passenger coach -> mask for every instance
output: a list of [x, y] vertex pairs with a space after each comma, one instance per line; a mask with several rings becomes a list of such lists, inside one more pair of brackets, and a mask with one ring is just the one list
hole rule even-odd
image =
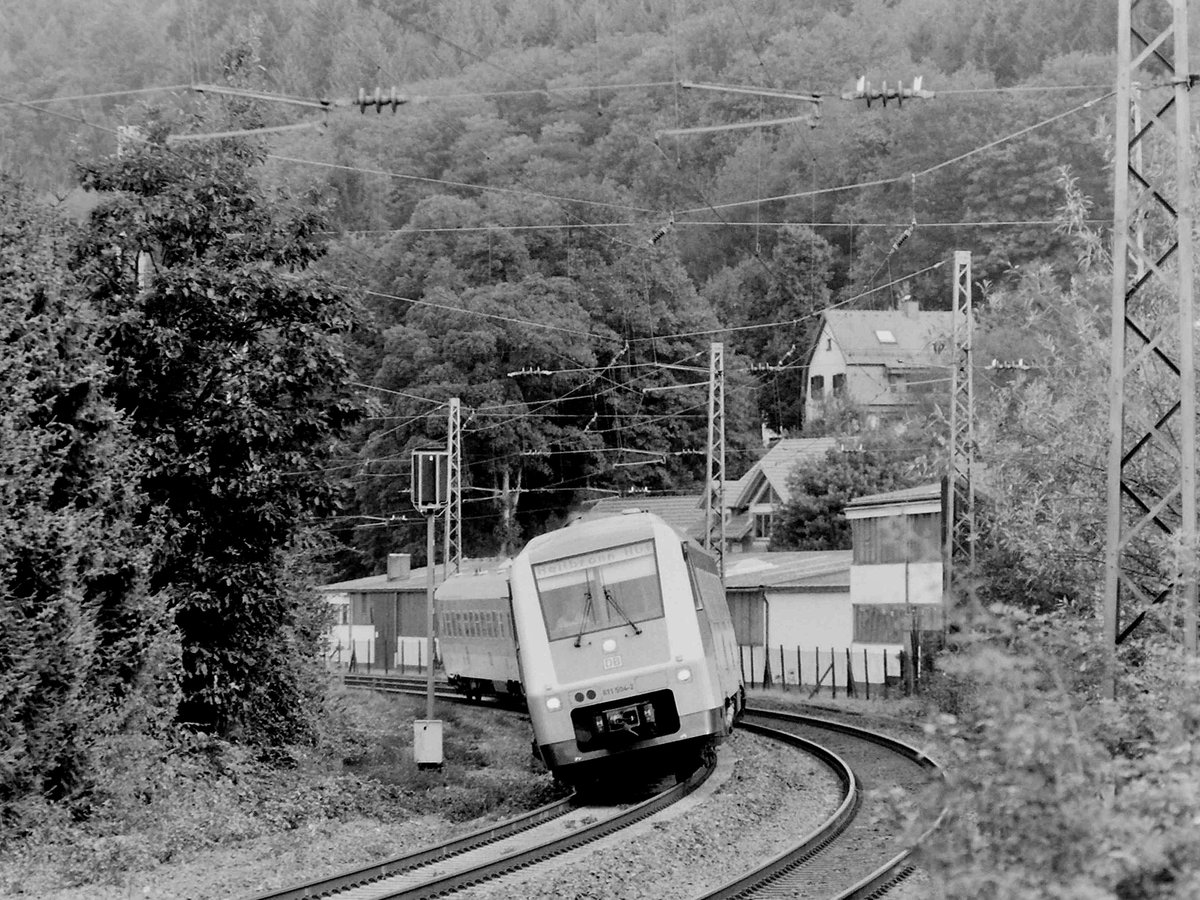
[[571, 783], [659, 772], [690, 773], [730, 731], [744, 704], [735, 637], [715, 560], [651, 513], [634, 513], [574, 524], [534, 539], [513, 561], [510, 576], [513, 614], [522, 673], [538, 754], [558, 778]]

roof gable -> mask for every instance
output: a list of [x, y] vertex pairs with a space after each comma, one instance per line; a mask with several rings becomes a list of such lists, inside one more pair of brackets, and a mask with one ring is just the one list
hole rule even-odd
[[832, 437], [814, 438], [783, 439], [775, 443], [738, 483], [740, 490], [734, 501], [727, 504], [734, 508], [744, 508], [752, 504], [764, 486], [769, 486], [779, 498], [781, 505], [790, 502], [790, 493], [787, 482], [792, 469], [801, 461], [823, 459], [826, 453], [838, 445], [840, 439]]
[[883, 365], [914, 366], [935, 364], [949, 352], [954, 313], [946, 311], [856, 310], [826, 310], [824, 314], [825, 325], [821, 334], [828, 333], [840, 349], [847, 365]]

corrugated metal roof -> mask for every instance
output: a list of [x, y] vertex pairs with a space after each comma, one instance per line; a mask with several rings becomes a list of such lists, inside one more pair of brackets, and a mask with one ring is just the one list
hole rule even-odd
[[[409, 575], [402, 579], [388, 580], [386, 573], [358, 578], [319, 586], [317, 590], [324, 592], [350, 592], [369, 593], [425, 590], [427, 586], [428, 567], [413, 568]], [[488, 558], [464, 559], [460, 564], [460, 572], [483, 572], [494, 571], [509, 562], [506, 557], [486, 557]], [[442, 565], [438, 564], [434, 567], [435, 584], [440, 584], [442, 579]]]
[[741, 589], [763, 587], [781, 588], [826, 586], [849, 589], [849, 575], [853, 552], [849, 550], [831, 551], [793, 551], [729, 554], [725, 556], [725, 577], [727, 589]]
[[[824, 314], [826, 324], [848, 365], [886, 365], [896, 367], [916, 367], [935, 365], [948, 359], [953, 313], [949, 311], [856, 310], [827, 310]], [[881, 333], [890, 335], [894, 342], [880, 340]], [[939, 357], [936, 345], [940, 345], [942, 352]]]
[[847, 509], [939, 500], [941, 496], [941, 485], [935, 482], [904, 489], [857, 497], [849, 501], [846, 505]]

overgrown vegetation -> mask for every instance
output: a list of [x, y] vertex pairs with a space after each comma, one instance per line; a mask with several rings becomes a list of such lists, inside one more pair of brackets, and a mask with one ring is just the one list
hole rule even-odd
[[365, 818], [391, 823], [433, 814], [454, 822], [509, 815], [549, 802], [557, 796], [551, 777], [529, 755], [528, 724], [517, 717], [457, 707], [439, 708], [445, 731], [443, 770], [418, 771], [412, 761], [413, 719], [424, 717], [421, 703], [361, 692], [334, 692], [325, 709], [321, 747], [293, 745], [265, 756], [260, 749], [210, 736], [182, 732], [162, 741], [120, 737], [106, 742], [100, 755], [105, 775], [96, 792], [93, 814], [84, 822], [75, 821], [64, 806], [31, 796], [23, 803], [20, 829], [7, 830], [0, 851], [0, 895], [42, 895], [70, 885], [123, 885], [133, 873], [140, 879], [155, 866], [186, 861], [209, 848], [258, 841], [283, 832], [313, 833], [327, 824]]

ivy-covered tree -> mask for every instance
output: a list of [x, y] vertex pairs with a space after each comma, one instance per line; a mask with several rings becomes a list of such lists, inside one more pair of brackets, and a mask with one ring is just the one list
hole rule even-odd
[[145, 467], [136, 482], [145, 499], [141, 523], [162, 538], [150, 572], [152, 589], [169, 592], [182, 646], [182, 719], [215, 731], [267, 742], [302, 737], [308, 728], [312, 682], [303, 675], [316, 654], [311, 607], [317, 600], [286, 588], [288, 562], [307, 523], [335, 502], [334, 485], [324, 470], [341, 434], [361, 413], [350, 387], [342, 339], [355, 323], [355, 304], [304, 272], [323, 250], [314, 235], [321, 221], [313, 209], [265, 196], [254, 176], [264, 153], [252, 144], [230, 141], [166, 145], [162, 127], [154, 126], [147, 142], [120, 156], [81, 166], [81, 183], [101, 197], [78, 248], [76, 265], [96, 307], [106, 314], [105, 349], [115, 371], [108, 392], [144, 448]]
[[70, 230], [11, 181], [0, 177], [0, 422], [0, 818], [9, 804], [30, 793], [68, 802], [81, 813], [96, 782], [104, 743], [116, 733], [153, 731], [173, 715], [170, 675], [171, 631], [161, 599], [149, 591], [144, 574], [148, 547], [134, 524], [136, 480], [143, 464], [123, 420], [103, 394], [110, 375], [97, 340], [99, 321], [65, 268]]

